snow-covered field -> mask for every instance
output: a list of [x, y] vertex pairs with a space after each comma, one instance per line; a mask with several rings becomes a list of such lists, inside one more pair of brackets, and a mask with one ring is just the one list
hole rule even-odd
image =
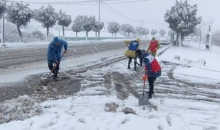
[[[213, 47], [212, 52], [206, 51], [204, 46], [199, 49], [199, 44], [191, 42], [189, 43], [185, 43], [185, 47], [180, 48], [171, 46], [169, 49], [157, 58], [161, 63], [163, 75], [159, 78], [155, 84], [155, 94], [150, 101], [151, 105], [147, 106], [138, 106], [138, 99], [132, 94], [130, 92], [128, 98], [122, 100], [117, 97], [119, 92], [116, 85], [121, 85], [120, 82], [127, 82], [123, 76], [137, 76], [133, 79], [129, 79], [132, 83], [129, 88], [143, 89], [142, 88], [141, 74], [143, 68], [139, 67], [137, 72], [127, 69], [127, 59], [104, 67], [89, 70], [79, 75], [84, 78], [81, 83], [83, 90], [65, 99], [52, 100], [40, 103], [44, 112], [40, 115], [29, 118], [22, 121], [14, 121], [0, 125], [0, 130], [83, 130], [164, 130], [220, 130], [220, 101], [219, 97], [220, 93], [220, 72], [219, 47]], [[106, 103], [111, 103], [113, 102], [117, 104], [115, 112], [106, 112], [111, 108], [105, 107]], [[103, 75], [108, 75], [104, 78], [109, 81], [109, 88], [98, 82], [104, 81]], [[134, 110], [133, 114], [126, 114], [123, 112], [126, 107], [130, 108]], [[201, 58], [206, 61], [205, 66], [198, 62]], [[117, 77], [107, 76], [113, 73], [118, 73]], [[166, 65], [161, 61], [167, 61], [171, 63], [170, 65]], [[128, 84], [122, 85], [122, 90], [124, 91]], [[114, 54], [116, 57], [121, 55], [125, 52]], [[185, 82], [198, 85], [194, 86], [183, 83]], [[175, 56], [179, 56], [180, 60], [173, 59]], [[168, 75], [172, 69], [172, 76]], [[170, 84], [161, 84], [166, 81]], [[173, 76], [174, 80], [169, 78]], [[190, 66], [189, 68], [185, 66]]]

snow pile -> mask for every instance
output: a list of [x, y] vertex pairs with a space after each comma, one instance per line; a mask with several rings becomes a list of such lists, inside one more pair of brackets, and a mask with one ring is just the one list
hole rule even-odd
[[43, 109], [42, 108], [37, 102], [35, 99], [33, 99], [26, 95], [22, 96], [21, 95], [18, 99], [10, 100], [3, 102], [0, 107], [0, 124], [8, 122], [15, 120], [24, 120], [31, 117], [42, 114], [43, 113]]
[[2, 44], [0, 47], [1, 48], [6, 48], [9, 47], [5, 44]]
[[127, 108], [125, 108], [121, 111], [124, 112], [126, 114], [136, 114], [136, 112], [131, 108], [125, 107]]
[[105, 111], [108, 112], [116, 112], [116, 110], [119, 106], [119, 105], [113, 102], [111, 103], [106, 103], [105, 106]]

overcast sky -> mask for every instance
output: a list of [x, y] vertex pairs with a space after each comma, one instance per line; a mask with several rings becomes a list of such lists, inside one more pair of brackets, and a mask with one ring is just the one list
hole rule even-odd
[[[150, 30], [155, 29], [159, 30], [162, 29], [169, 30], [168, 25], [164, 20], [164, 15], [166, 10], [170, 10], [171, 6], [175, 5], [175, 0], [138, 0], [102, 0], [101, 9], [101, 21], [105, 22], [106, 27], [110, 21], [115, 21], [121, 24], [130, 24], [135, 27], [142, 26]], [[57, 11], [62, 10], [66, 12], [66, 14], [71, 15], [73, 20], [77, 15], [91, 15], [96, 16], [97, 21], [99, 17], [99, 8], [97, 0], [23, 0], [23, 2], [49, 2], [49, 1], [56, 2], [63, 2], [92, 1], [94, 2], [84, 3], [82, 5], [70, 3], [51, 4]], [[197, 16], [202, 16], [204, 25], [208, 26], [209, 21], [213, 21], [212, 25], [212, 29], [215, 30], [220, 29], [220, 19], [219, 14], [220, 10], [219, 5], [220, 7], [220, 0], [187, 0], [190, 5], [198, 4], [198, 11]], [[30, 7], [36, 9], [40, 8], [44, 4], [42, 3], [30, 3]], [[110, 1], [114, 3], [117, 2], [122, 2], [115, 4], [106, 4]], [[45, 7], [48, 3], [44, 3]], [[90, 5], [84, 5], [88, 3]], [[145, 21], [147, 22], [140, 22]], [[139, 2], [133, 2], [137, 1]], [[19, 0], [14, 0], [17, 1]]]

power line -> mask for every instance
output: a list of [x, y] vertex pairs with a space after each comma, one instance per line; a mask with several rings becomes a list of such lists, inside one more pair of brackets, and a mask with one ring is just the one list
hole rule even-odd
[[[142, 22], [150, 24], [159, 25], [166, 26], [168, 25], [163, 24], [150, 22], [142, 20], [143, 21], [139, 20], [136, 20], [126, 16], [117, 11], [111, 7], [107, 4], [103, 2], [107, 7], [114, 11], [115, 14], [119, 15], [124, 18], [131, 21], [137, 22], [141, 22], [142, 24]], [[105, 5], [104, 7], [106, 8]]]
[[74, 5], [72, 4], [79, 5], [79, 4], [86, 5], [98, 5], [93, 2], [95, 1], [81, 1], [67, 2], [61, 1], [63, 2], [48, 2], [44, 1], [46, 2], [42, 1], [43, 2], [35, 1], [11, 1], [14, 2], [22, 2], [34, 4], [55, 4], [70, 5]]
[[148, 0], [135, 0], [137, 1], [132, 1], [120, 2], [110, 2], [106, 4], [121, 4], [126, 3], [124, 4], [130, 3], [143, 2], [150, 1]]
[[[42, 1], [43, 2], [35, 1], [11, 1], [14, 2], [22, 2], [36, 4], [61, 4], [70, 5], [68, 4], [73, 5], [71, 4], [80, 5], [95, 5], [99, 4], [95, 2], [97, 1], [81, 1], [67, 2], [61, 1], [63, 2], [48, 2], [44, 1], [46, 2]], [[124, 4], [128, 3], [139, 2], [145, 2], [149, 0], [143, 0], [129, 1], [122, 1], [108, 0], [104, 0], [109, 4], [119, 4], [126, 3]]]
[[[141, 2], [145, 2], [150, 0], [139, 0], [131, 1], [115, 0], [104, 0], [106, 1], [105, 3], [103, 2], [102, 6], [106, 8], [112, 12], [120, 16], [121, 17], [130, 21], [137, 22], [142, 22], [150, 24], [159, 25], [166, 26], [168, 25], [158, 23], [145, 21], [137, 20], [134, 19], [124, 15], [116, 10], [114, 9], [110, 6], [107, 4], [117, 4], [124, 3]], [[23, 2], [35, 4], [56, 4], [61, 5], [59, 4], [66, 5], [96, 5], [100, 3], [97, 3], [98, 1], [85, 0], [83, 1], [79, 1], [63, 2], [65, 1], [59, 2], [41, 2], [37, 1], [39, 2], [27, 1], [21, 1]], [[8, 1], [17, 2], [22, 2], [20, 1], [14, 1], [10, 0]], [[94, 3], [95, 1], [96, 3]]]
[[103, 1], [103, 3], [107, 6], [102, 5], [106, 8], [106, 6], [111, 9], [112, 10], [113, 10], [115, 14], [119, 15], [124, 18], [128, 20], [134, 21], [137, 22], [141, 22], [136, 20], [135, 20], [124, 15], [114, 9], [105, 3]]

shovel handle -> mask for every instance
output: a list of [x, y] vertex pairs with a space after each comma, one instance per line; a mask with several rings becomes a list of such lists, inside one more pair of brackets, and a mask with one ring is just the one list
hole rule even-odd
[[49, 77], [51, 74], [55, 69], [60, 62], [65, 53], [63, 53], [56, 65], [56, 67], [55, 65], [51, 71]]
[[[145, 92], [145, 84], [146, 80], [144, 80], [143, 89], [143, 96]], [[146, 70], [144, 68], [144, 74], [146, 77]]]

